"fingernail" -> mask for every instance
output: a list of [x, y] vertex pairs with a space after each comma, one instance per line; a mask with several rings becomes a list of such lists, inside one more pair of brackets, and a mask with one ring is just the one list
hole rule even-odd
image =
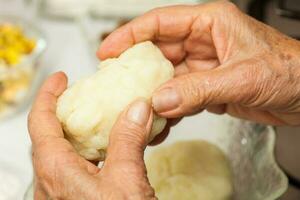
[[173, 88], [168, 88], [164, 89], [155, 94], [154, 95], [152, 99], [153, 106], [155, 111], [159, 113], [160, 112], [164, 112], [172, 110], [178, 107], [181, 103], [181, 98], [177, 91]]
[[146, 126], [149, 120], [151, 111], [151, 107], [144, 101], [140, 100], [132, 104], [127, 113], [127, 116], [129, 120], [140, 125]]

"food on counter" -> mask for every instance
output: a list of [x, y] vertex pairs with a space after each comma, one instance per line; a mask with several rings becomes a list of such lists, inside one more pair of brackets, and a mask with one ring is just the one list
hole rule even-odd
[[154, 189], [155, 193], [159, 200], [203, 200], [228, 200], [232, 199], [233, 187], [230, 166], [226, 157], [222, 151], [216, 146], [205, 141], [199, 140], [192, 141], [183, 141], [175, 143], [165, 147], [160, 147], [152, 152], [146, 159], [146, 166], [150, 183]]
[[1, 117], [3, 112], [9, 108], [14, 106], [23, 99], [27, 92], [33, 75], [32, 68], [29, 62], [25, 62], [34, 50], [36, 45], [36, 41], [26, 36], [21, 27], [8, 23], [0, 24], [0, 114]]
[[16, 73], [14, 77], [12, 77], [2, 80], [0, 78], [0, 112], [4, 110], [8, 106], [12, 106], [17, 103], [21, 101], [26, 94], [31, 81], [32, 76], [33, 75], [28, 73], [22, 72], [18, 73]]
[[[108, 145], [109, 134], [118, 116], [125, 108], [129, 104], [140, 97], [150, 100], [153, 91], [162, 84], [173, 77], [174, 71], [172, 64], [167, 60], [159, 49], [149, 41], [136, 45], [121, 54], [119, 58], [108, 59], [100, 63], [99, 71], [90, 77], [82, 80], [76, 83], [65, 91], [59, 98], [57, 104], [57, 116], [63, 126], [66, 138], [70, 141], [78, 152], [87, 159], [94, 160], [103, 160], [105, 157], [105, 152]], [[150, 141], [159, 133], [162, 131], [166, 123], [166, 119], [155, 116], [151, 134]]]
[[25, 36], [22, 30], [19, 26], [17, 26], [10, 24], [0, 24], [0, 60], [6, 64], [7, 64], [7, 67], [12, 67], [12, 66], [20, 63], [22, 56], [30, 54], [34, 49], [36, 44], [35, 40], [29, 38]]

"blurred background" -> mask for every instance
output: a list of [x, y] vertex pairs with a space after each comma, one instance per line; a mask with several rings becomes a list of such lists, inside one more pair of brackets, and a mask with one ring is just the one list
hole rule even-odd
[[[68, 76], [71, 83], [75, 80], [94, 72], [98, 63], [95, 52], [100, 43], [109, 33], [122, 24], [152, 8], [164, 5], [186, 3], [190, 4], [208, 2], [204, 0], [157, 0], [153, 1], [143, 0], [0, 0], [0, 196], [1, 200], [9, 200], [22, 199], [23, 195], [33, 176], [30, 158], [30, 140], [27, 133], [26, 120], [30, 105], [37, 89], [44, 78], [55, 71], [64, 71]], [[295, 38], [300, 38], [300, 0], [237, 0], [233, 1], [244, 11], [259, 20], [270, 25]], [[281, 127], [277, 129], [276, 158], [280, 165], [288, 175], [290, 180], [290, 187], [281, 200], [300, 200], [300, 128]], [[1, 45], [10, 46], [4, 51]], [[1, 197], [4, 193], [10, 198]], [[1, 38], [9, 38], [5, 40]]]

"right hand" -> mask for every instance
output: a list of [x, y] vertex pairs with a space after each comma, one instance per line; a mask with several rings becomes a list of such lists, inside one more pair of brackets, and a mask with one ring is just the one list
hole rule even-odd
[[219, 114], [227, 113], [237, 117], [274, 125], [300, 125], [300, 43], [290, 38], [244, 14], [233, 4], [226, 1], [217, 2], [191, 6], [175, 6], [155, 9], [136, 19], [112, 33], [102, 44], [98, 52], [99, 59], [104, 59], [118, 56], [124, 51], [135, 44], [147, 40], [151, 40], [158, 45], [166, 57], [175, 65], [176, 77], [157, 89], [153, 97], [153, 104], [156, 111], [159, 115], [169, 118], [175, 118], [196, 113], [204, 109]]

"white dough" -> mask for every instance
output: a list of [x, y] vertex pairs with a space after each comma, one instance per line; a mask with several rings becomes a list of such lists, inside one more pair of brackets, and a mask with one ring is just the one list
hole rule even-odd
[[[148, 41], [136, 45], [121, 54], [119, 58], [109, 59], [101, 62], [98, 72], [91, 76], [76, 83], [65, 91], [59, 98], [57, 104], [57, 116], [63, 126], [66, 136], [80, 154], [88, 159], [95, 160], [103, 160], [105, 157], [105, 152], [108, 145], [109, 134], [118, 116], [125, 108], [129, 104], [140, 97], [146, 98], [150, 101], [153, 91], [165, 82], [173, 77], [174, 71], [172, 64], [168, 61], [157, 47]], [[150, 141], [159, 133], [162, 131], [166, 123], [166, 119], [155, 116]]]
[[223, 152], [216, 146], [204, 141], [196, 140], [194, 141], [186, 141], [178, 142], [166, 147], [161, 147], [153, 152], [147, 157], [146, 162], [149, 180], [159, 200], [231, 200], [233, 189], [229, 164]]

